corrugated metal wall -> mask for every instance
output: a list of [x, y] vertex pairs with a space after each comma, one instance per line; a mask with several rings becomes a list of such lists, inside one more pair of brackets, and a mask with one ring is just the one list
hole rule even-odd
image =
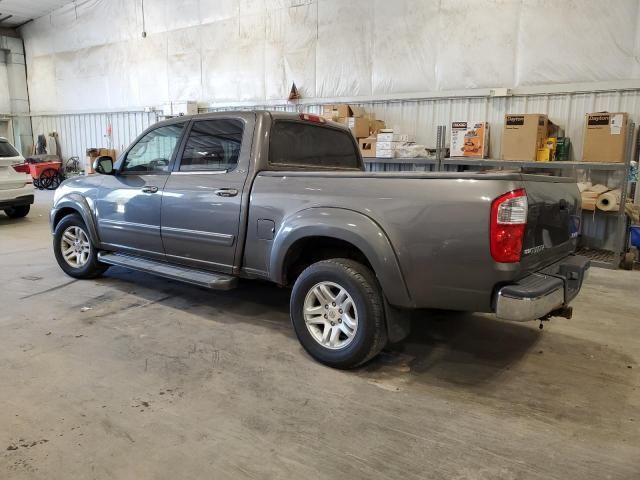
[[[158, 120], [158, 114], [154, 112], [141, 112], [118, 112], [33, 116], [32, 121], [34, 138], [41, 134], [48, 135], [52, 132], [58, 132], [63, 158], [66, 159], [74, 155], [84, 160], [87, 148], [115, 148], [119, 153], [136, 138], [138, 134]], [[109, 126], [111, 130], [111, 136], [108, 136]]]
[[[433, 99], [410, 101], [389, 101], [357, 104], [375, 113], [377, 118], [383, 119], [389, 127], [411, 134], [416, 135], [417, 141], [431, 147], [436, 147], [436, 126], [441, 125], [448, 125], [453, 121], [461, 121], [465, 120], [478, 121], [487, 120], [490, 124], [490, 157], [500, 158], [502, 129], [504, 122], [504, 115], [508, 113], [547, 113], [552, 121], [562, 127], [572, 143], [572, 160], [580, 160], [582, 156], [582, 145], [584, 121], [585, 114], [598, 111], [621, 112], [628, 112], [637, 124], [640, 119], [640, 89], [625, 91], [535, 95], [498, 98], [476, 97]], [[298, 107], [294, 105], [262, 106], [244, 108], [273, 109], [293, 111], [299, 110], [311, 113], [319, 113], [321, 107], [317, 105], [306, 105]], [[223, 107], [202, 111], [218, 111], [227, 109]]]
[[[553, 122], [564, 128], [572, 143], [572, 160], [580, 160], [582, 155], [582, 139], [585, 113], [599, 111], [626, 111], [637, 124], [640, 119], [640, 89], [624, 91], [556, 94], [520, 96], [501, 98], [472, 97], [374, 102], [359, 104], [386, 122], [387, 126], [416, 136], [419, 143], [432, 147], [436, 144], [436, 125], [449, 125], [452, 121], [465, 120], [487, 120], [491, 127], [490, 156], [500, 157], [501, 134], [505, 113], [547, 113]], [[158, 114], [154, 112], [118, 112], [110, 113], [33, 116], [33, 135], [55, 131], [59, 133], [64, 157], [75, 156], [84, 157], [87, 147], [114, 147], [120, 152], [143, 130], [158, 120]], [[259, 105], [240, 108], [244, 110], [265, 109], [319, 113], [321, 105], [287, 105]], [[235, 107], [202, 108], [201, 111], [219, 111], [239, 108]], [[108, 124], [112, 126], [112, 139], [106, 137]]]

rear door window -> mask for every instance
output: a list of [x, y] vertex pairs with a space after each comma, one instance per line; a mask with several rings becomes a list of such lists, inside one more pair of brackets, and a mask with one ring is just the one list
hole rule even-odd
[[277, 166], [309, 167], [354, 169], [361, 170], [361, 163], [356, 148], [350, 133], [346, 131], [307, 123], [291, 121], [276, 121], [271, 131], [269, 158], [270, 164]]
[[215, 119], [213, 120], [203, 120], [195, 121], [191, 129], [182, 157], [179, 169], [181, 171], [229, 171], [235, 169], [240, 154], [244, 125], [242, 121], [235, 119]]

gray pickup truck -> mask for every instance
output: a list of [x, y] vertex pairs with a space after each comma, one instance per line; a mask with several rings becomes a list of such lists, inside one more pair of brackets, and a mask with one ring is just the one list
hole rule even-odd
[[590, 262], [573, 254], [579, 229], [580, 194], [572, 179], [514, 173], [366, 173], [355, 140], [345, 127], [313, 115], [257, 111], [220, 113], [181, 117], [158, 123], [141, 134], [114, 163], [110, 157], [99, 157], [94, 167], [99, 174], [66, 180], [57, 191], [50, 216], [56, 260], [66, 273], [77, 278], [93, 278], [113, 264], [213, 289], [233, 289], [239, 278], [262, 279], [292, 288], [290, 311], [294, 330], [306, 351], [318, 361], [337, 368], [352, 368], [374, 357], [389, 341], [398, 342], [408, 333], [408, 312], [426, 308], [492, 312], [502, 319], [523, 321], [570, 315], [569, 302], [578, 294]]

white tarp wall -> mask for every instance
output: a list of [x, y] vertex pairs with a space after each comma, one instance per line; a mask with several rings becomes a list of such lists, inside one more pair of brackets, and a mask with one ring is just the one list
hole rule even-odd
[[[546, 84], [640, 79], [639, 0], [160, 0], [144, 0], [144, 28], [141, 0], [79, 0], [23, 27], [32, 111], [38, 112], [119, 109], [156, 105], [178, 100], [196, 100], [203, 103], [260, 102], [285, 99], [294, 80], [305, 98], [363, 97], [490, 87], [516, 87]], [[142, 39], [143, 27], [149, 35]]]
[[[136, 0], [79, 0], [21, 28], [26, 48], [31, 108], [34, 115], [46, 115], [50, 122], [60, 113], [125, 111], [158, 106], [171, 101], [196, 100], [201, 107], [262, 106], [283, 105], [294, 80], [308, 109], [321, 102], [346, 101], [365, 104], [392, 126], [417, 134], [419, 141], [433, 145], [436, 125], [456, 120], [487, 120], [492, 122], [492, 156], [498, 156], [503, 113], [550, 113], [552, 120], [567, 129], [574, 146], [575, 158], [580, 158], [582, 122], [586, 112], [605, 109], [629, 111], [637, 122], [640, 111], [640, 0], [148, 0]], [[489, 88], [510, 87], [518, 97], [489, 99]], [[377, 101], [409, 98], [422, 100], [396, 103], [371, 103]]]

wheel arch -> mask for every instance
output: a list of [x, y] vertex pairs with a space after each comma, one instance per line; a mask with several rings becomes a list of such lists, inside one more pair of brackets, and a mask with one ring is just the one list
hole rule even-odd
[[[365, 264], [373, 271], [388, 301], [395, 305], [410, 307], [412, 303], [395, 251], [385, 231], [372, 219], [361, 213], [346, 209], [315, 207], [298, 212], [284, 220], [274, 238], [269, 265], [271, 279], [280, 284], [291, 283], [291, 267], [300, 251], [306, 252], [305, 258], [307, 262], [339, 257], [353, 259]], [[321, 254], [330, 252], [329, 256]]]
[[79, 214], [87, 227], [90, 238], [93, 245], [99, 245], [99, 238], [94, 217], [91, 212], [91, 209], [86, 198], [78, 194], [70, 194], [57, 202], [50, 215], [51, 232], [55, 232], [56, 227], [63, 218], [71, 214]]

